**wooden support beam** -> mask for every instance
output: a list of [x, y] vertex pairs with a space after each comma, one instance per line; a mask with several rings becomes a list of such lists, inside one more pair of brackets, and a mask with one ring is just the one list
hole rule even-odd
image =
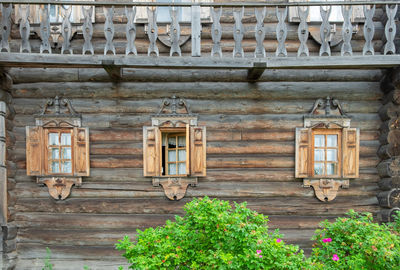
[[122, 77], [122, 70], [120, 66], [117, 66], [115, 65], [113, 60], [102, 60], [102, 65], [105, 70], [113, 81], [119, 81]]
[[254, 82], [256, 81], [260, 78], [264, 71], [267, 67], [267, 63], [265, 62], [254, 62], [254, 67], [248, 70], [248, 74], [247, 77], [248, 81]]
[[5, 123], [6, 107], [6, 103], [0, 100], [0, 225], [6, 225], [7, 221], [7, 208], [8, 210], [7, 203], [7, 177], [6, 160], [5, 162], [6, 156]]

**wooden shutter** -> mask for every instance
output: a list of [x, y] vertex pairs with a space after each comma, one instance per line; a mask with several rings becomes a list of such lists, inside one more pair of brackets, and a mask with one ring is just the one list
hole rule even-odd
[[144, 176], [160, 176], [161, 149], [161, 141], [159, 129], [158, 127], [148, 127], [144, 126], [143, 129], [143, 158]]
[[74, 128], [74, 152], [73, 156], [74, 160], [74, 167], [75, 165], [74, 171], [76, 176], [88, 176], [90, 175], [89, 142], [89, 128]]
[[191, 176], [206, 176], [206, 127], [190, 127], [190, 152]]
[[43, 150], [44, 152], [43, 145], [43, 141], [42, 134], [43, 130], [42, 127], [32, 126], [26, 126], [26, 163], [27, 175], [38, 176], [43, 175]]
[[342, 168], [343, 172], [342, 175], [346, 178], [359, 178], [359, 129], [355, 128], [344, 128], [342, 136], [342, 146], [343, 164]]
[[305, 178], [310, 176], [309, 173], [310, 164], [311, 160], [310, 149], [311, 145], [311, 129], [307, 128], [296, 128], [296, 142], [295, 165], [295, 178]]

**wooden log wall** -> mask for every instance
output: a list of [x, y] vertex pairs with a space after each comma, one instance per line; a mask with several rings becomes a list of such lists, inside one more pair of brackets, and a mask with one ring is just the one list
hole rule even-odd
[[[110, 269], [125, 263], [119, 252], [114, 250], [114, 244], [125, 235], [135, 237], [135, 230], [160, 225], [182, 212], [183, 205], [195, 197], [207, 196], [240, 202], [247, 201], [249, 207], [269, 216], [271, 229], [280, 228], [287, 242], [296, 243], [307, 250], [311, 247], [310, 237], [320, 221], [341, 216], [350, 209], [377, 213], [379, 209], [377, 198], [379, 176], [376, 167], [380, 160], [376, 153], [379, 147], [379, 129], [382, 123], [378, 113], [383, 95], [379, 81], [382, 76], [381, 70], [266, 70], [258, 83], [246, 83], [247, 71], [197, 70], [151, 70], [123, 69], [123, 82], [111, 83], [106, 71], [98, 69], [15, 69], [9, 70], [14, 82], [11, 93], [16, 114], [12, 123], [15, 145], [9, 156], [16, 162], [14, 219], [19, 229], [17, 240], [18, 260], [17, 269], [42, 269], [46, 246], [50, 248], [55, 269], [81, 269], [85, 264], [94, 269]], [[303, 115], [309, 113], [315, 100], [329, 95], [341, 101], [346, 112], [352, 116], [352, 126], [361, 128], [360, 163], [360, 179], [350, 180], [350, 189], [339, 189], [337, 198], [332, 202], [324, 203], [315, 198], [312, 188], [303, 188], [301, 179], [294, 179], [294, 143], [295, 127], [303, 127]], [[47, 99], [58, 95], [68, 97], [77, 111], [83, 115], [83, 126], [90, 127], [90, 148], [91, 176], [83, 179], [82, 187], [72, 189], [70, 197], [63, 201], [56, 201], [50, 197], [47, 188], [37, 185], [34, 178], [26, 176], [25, 141], [25, 126], [34, 124], [34, 114], [38, 113]], [[189, 187], [185, 198], [180, 201], [168, 201], [161, 187], [153, 187], [150, 178], [144, 178], [142, 168], [142, 126], [151, 125], [150, 115], [157, 112], [163, 98], [174, 95], [184, 98], [194, 113], [199, 114], [199, 125], [207, 126], [207, 177], [199, 179], [198, 187]]]

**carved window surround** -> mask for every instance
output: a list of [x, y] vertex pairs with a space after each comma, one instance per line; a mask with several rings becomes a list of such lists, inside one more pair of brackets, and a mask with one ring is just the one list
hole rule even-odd
[[72, 186], [81, 186], [82, 182], [82, 176], [89, 176], [90, 171], [89, 158], [89, 133], [88, 128], [81, 127], [81, 115], [76, 112], [68, 99], [55, 98], [48, 100], [40, 114], [35, 116], [35, 120], [36, 126], [26, 127], [27, 153], [26, 157], [27, 163], [27, 175], [36, 176], [36, 183], [48, 186], [50, 196], [57, 200], [63, 200], [69, 196]]

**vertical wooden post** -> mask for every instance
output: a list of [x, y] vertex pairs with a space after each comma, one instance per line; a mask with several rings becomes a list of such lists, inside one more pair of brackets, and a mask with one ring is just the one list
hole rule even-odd
[[3, 52], [3, 48], [6, 52], [10, 52], [10, 49], [8, 40], [10, 35], [11, 27], [11, 22], [12, 4], [0, 4], [0, 9], [2, 13], [1, 23], [1, 27], [3, 30], [1, 33], [0, 52]]
[[7, 174], [5, 161], [6, 159], [6, 149], [5, 134], [6, 136], [5, 125], [6, 105], [4, 101], [0, 101], [0, 225], [5, 225], [7, 221]]
[[324, 6], [320, 6], [320, 12], [322, 20], [321, 26], [320, 28], [321, 48], [320, 46], [319, 56], [331, 56], [331, 52], [330, 48], [329, 41], [331, 34], [331, 27], [329, 23], [329, 17], [331, 13], [331, 6], [327, 6], [325, 11]]
[[276, 7], [276, 15], [278, 19], [278, 23], [276, 29], [276, 35], [278, 43], [278, 45], [275, 53], [276, 57], [286, 57], [287, 55], [287, 51], [285, 45], [285, 43], [287, 35], [287, 27], [285, 22], [287, 15], [287, 6], [283, 9], [278, 8], [280, 7]]
[[375, 12], [375, 5], [373, 5], [369, 8], [366, 7], [368, 6], [363, 6], [364, 14], [365, 18], [364, 29], [363, 33], [364, 31], [365, 44], [363, 48], [363, 55], [374, 55], [374, 50], [372, 41], [373, 39], [375, 29], [373, 21], [373, 16]]
[[196, 5], [191, 7], [191, 29], [192, 49], [192, 57], [200, 57], [201, 55], [201, 19], [200, 15], [201, 13], [201, 9], [199, 5]]

